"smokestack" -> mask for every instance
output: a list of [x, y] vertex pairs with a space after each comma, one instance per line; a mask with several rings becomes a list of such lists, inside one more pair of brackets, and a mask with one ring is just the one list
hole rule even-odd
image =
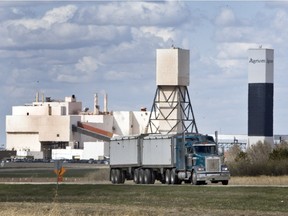
[[257, 143], [259, 141], [264, 142], [266, 141], [273, 145], [273, 109], [274, 75], [274, 49], [265, 49], [261, 47], [257, 49], [249, 49], [248, 68], [248, 82], [249, 80], [248, 89], [248, 145], [250, 146]]
[[103, 109], [104, 113], [108, 113], [108, 96], [106, 92], [104, 95], [104, 111]]
[[94, 115], [98, 115], [99, 113], [98, 97], [98, 96], [97, 92], [95, 95], [94, 93]]
[[39, 102], [39, 92], [37, 92], [36, 95], [36, 102]]

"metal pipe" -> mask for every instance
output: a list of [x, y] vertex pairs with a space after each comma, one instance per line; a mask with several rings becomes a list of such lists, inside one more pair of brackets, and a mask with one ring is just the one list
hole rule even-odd
[[104, 113], [108, 113], [108, 96], [106, 92], [104, 95]]
[[99, 114], [99, 110], [98, 99], [98, 94], [96, 94], [98, 93], [94, 94], [94, 114], [97, 115]]

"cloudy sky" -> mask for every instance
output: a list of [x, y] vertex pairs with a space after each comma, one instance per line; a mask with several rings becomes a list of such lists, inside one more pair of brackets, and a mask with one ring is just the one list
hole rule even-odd
[[156, 88], [155, 75], [156, 49], [174, 46], [190, 50], [190, 81], [189, 92], [198, 128], [201, 133], [212, 133], [216, 130], [223, 134], [247, 134], [248, 53], [247, 49], [260, 47], [274, 49], [274, 134], [288, 134], [288, 72], [288, 2], [236, 1], [179, 1], [158, 2], [104, 1], [79, 1], [45, 2], [37, 1], [23, 2], [0, 1], [0, 8], [0, 108], [0, 144], [5, 143], [5, 116], [11, 114], [12, 106], [33, 102], [37, 91], [56, 99], [62, 99], [66, 96], [76, 95], [77, 99], [83, 102], [83, 106], [92, 109], [94, 93], [98, 93], [102, 103], [104, 92], [108, 93], [109, 101], [108, 110], [138, 110], [143, 107], [151, 108]]

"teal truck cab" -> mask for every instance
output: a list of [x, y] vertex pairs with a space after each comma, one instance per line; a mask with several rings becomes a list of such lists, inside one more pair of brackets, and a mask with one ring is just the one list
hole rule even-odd
[[[220, 155], [218, 152], [218, 147], [214, 140], [212, 136], [205, 135], [199, 134], [187, 134], [184, 139], [180, 136], [178, 139], [178, 146], [177, 151], [179, 151], [180, 160], [177, 164], [178, 172], [179, 179], [190, 179], [191, 183], [196, 185], [200, 184], [204, 184], [208, 181], [215, 183], [222, 182], [223, 185], [227, 185], [230, 178], [230, 173], [227, 166], [224, 163], [224, 155]], [[185, 173], [182, 166], [181, 168], [181, 152], [182, 139], [184, 140], [185, 158]]]

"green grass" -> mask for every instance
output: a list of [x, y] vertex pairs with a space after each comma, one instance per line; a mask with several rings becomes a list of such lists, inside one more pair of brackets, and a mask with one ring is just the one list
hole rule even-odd
[[[235, 211], [273, 212], [288, 213], [288, 188], [270, 187], [224, 187], [194, 186], [189, 185], [173, 186], [160, 185], [156, 186], [136, 185], [59, 185], [56, 197], [56, 185], [0, 185], [0, 202], [29, 202], [50, 203], [54, 202], [59, 203], [85, 203], [104, 204], [110, 206], [126, 206], [143, 208], [168, 209], [185, 209], [189, 208], [198, 209], [204, 209], [213, 212], [214, 210]], [[109, 213], [108, 208], [106, 213]]]

